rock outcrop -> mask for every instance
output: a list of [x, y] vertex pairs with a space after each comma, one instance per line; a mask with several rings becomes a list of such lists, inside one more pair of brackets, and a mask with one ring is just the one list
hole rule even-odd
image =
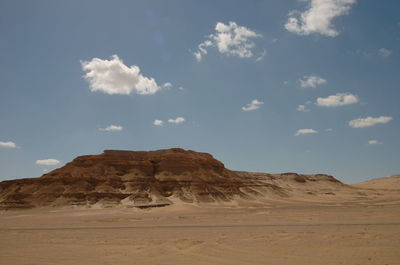
[[225, 168], [223, 163], [215, 159], [209, 154], [175, 148], [171, 149], [152, 151], [125, 151], [107, 150], [99, 155], [90, 155], [78, 157], [71, 162], [38, 178], [12, 180], [0, 182], [0, 208], [5, 209], [42, 207], [51, 206], [81, 206], [100, 205], [104, 207], [112, 207], [118, 205], [141, 208], [166, 206], [177, 201], [192, 203], [207, 203], [232, 201], [236, 198], [250, 199], [268, 192], [283, 194], [282, 189], [275, 185], [258, 180], [250, 176], [244, 176]]

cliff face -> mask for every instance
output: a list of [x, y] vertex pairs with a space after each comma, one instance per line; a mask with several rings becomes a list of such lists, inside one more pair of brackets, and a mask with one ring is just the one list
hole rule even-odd
[[38, 178], [16, 180], [0, 182], [0, 208], [6, 209], [13, 208], [31, 208], [41, 206], [67, 206], [74, 205], [87, 206], [99, 203], [102, 207], [121, 205], [128, 207], [149, 207], [166, 206], [176, 201], [205, 203], [234, 200], [236, 198], [248, 199], [254, 196], [260, 195], [266, 190], [280, 191], [279, 187], [258, 181], [252, 178], [240, 176], [236, 173], [225, 168], [223, 163], [215, 159], [209, 154], [175, 148], [166, 150], [148, 151], [123, 151], [107, 150], [99, 155], [80, 156], [64, 166]]
[[19, 209], [39, 207], [86, 206], [114, 207], [116, 206], [145, 208], [166, 206], [177, 202], [194, 203], [210, 203], [234, 201], [239, 199], [252, 200], [258, 199], [287, 200], [308, 200], [319, 195], [324, 202], [344, 192], [350, 193], [354, 191], [331, 176], [321, 174], [313, 175], [303, 175], [294, 173], [272, 174], [232, 171], [225, 168], [224, 164], [214, 158], [209, 154], [175, 148], [171, 149], [152, 151], [127, 151], [107, 150], [98, 155], [80, 156], [64, 166], [54, 170], [38, 178], [12, 180], [0, 182], [0, 209]]

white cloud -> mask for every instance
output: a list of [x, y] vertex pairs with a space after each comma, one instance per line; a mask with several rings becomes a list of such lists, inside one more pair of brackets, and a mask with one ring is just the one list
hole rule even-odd
[[385, 57], [389, 57], [393, 52], [391, 50], [384, 48], [380, 48], [378, 52], [380, 56]]
[[161, 120], [156, 119], [155, 121], [154, 119], [153, 125], [158, 126], [163, 126], [164, 124], [165, 123]]
[[361, 56], [366, 57], [368, 57], [372, 55], [372, 53], [371, 52], [359, 49], [358, 49], [353, 52], [352, 53], [352, 54]]
[[[214, 46], [213, 42], [209, 40], [207, 40], [198, 45], [198, 51], [194, 52], [193, 54], [195, 57], [197, 61], [201, 61], [203, 56], [204, 55], [208, 53], [206, 48], [212, 46]], [[211, 38], [213, 35], [208, 36]]]
[[246, 111], [250, 111], [255, 110], [259, 108], [260, 108], [261, 105], [265, 103], [263, 102], [262, 102], [256, 99], [255, 99], [251, 101], [252, 102], [242, 107], [242, 110]]
[[289, 17], [285, 27], [290, 32], [301, 35], [309, 35], [314, 33], [318, 33], [326, 36], [333, 37], [337, 36], [339, 33], [334, 27], [332, 23], [333, 19], [339, 16], [347, 14], [351, 8], [351, 5], [356, 3], [356, 0], [309, 0], [309, 9], [303, 12], [297, 10], [289, 12]]
[[393, 119], [392, 117], [384, 116], [374, 118], [374, 117], [361, 118], [352, 120], [348, 123], [350, 127], [357, 128], [362, 128], [372, 126], [379, 124], [384, 124], [389, 122]]
[[60, 161], [56, 159], [45, 159], [43, 160], [38, 160], [37, 159], [36, 164], [41, 165], [56, 165], [60, 163]]
[[178, 117], [175, 119], [169, 119], [168, 122], [171, 123], [175, 123], [177, 124], [182, 123], [186, 120], [182, 117]]
[[308, 109], [307, 109], [305, 105], [298, 105], [297, 110], [303, 112], [307, 112], [310, 110]]
[[311, 134], [318, 133], [318, 131], [313, 129], [299, 129], [299, 131], [298, 129], [294, 135], [297, 136], [308, 134]]
[[262, 50], [264, 51], [257, 57], [255, 61], [257, 62], [262, 60], [267, 54], [266, 50]]
[[0, 141], [0, 149], [1, 147], [6, 148], [15, 148], [17, 147], [15, 143], [10, 141], [6, 142]]
[[[198, 45], [198, 50], [193, 53], [197, 61], [201, 61], [204, 55], [208, 54], [207, 48], [212, 47], [216, 47], [220, 53], [230, 56], [236, 56], [242, 58], [250, 58], [254, 56], [254, 51], [255, 44], [251, 39], [263, 37], [262, 35], [257, 33], [250, 29], [243, 26], [239, 26], [234, 22], [230, 22], [227, 24], [221, 23], [223, 22], [218, 22], [215, 27], [215, 33], [208, 36], [208, 39]], [[261, 60], [266, 54], [266, 51], [263, 51], [260, 56], [257, 57], [257, 60]]]
[[104, 131], [121, 131], [124, 129], [122, 128], [124, 127], [115, 125], [111, 125], [109, 126], [108, 126], [104, 128], [100, 128], [99, 130]]
[[359, 102], [358, 96], [348, 93], [337, 93], [336, 95], [332, 95], [325, 98], [317, 98], [316, 106], [317, 105], [323, 107], [335, 107], [347, 105], [354, 104]]
[[306, 87], [310, 87], [314, 88], [318, 86], [319, 85], [325, 84], [327, 81], [323, 78], [319, 77], [315, 75], [310, 75], [312, 76], [304, 76], [304, 80], [299, 80], [301, 85], [301, 87], [306, 88]]
[[171, 84], [173, 83], [167, 82], [165, 83], [164, 83], [162, 87], [166, 89], [171, 89], [173, 85]]
[[369, 139], [368, 144], [372, 145], [376, 145], [381, 143], [377, 140], [370, 140]]
[[[161, 89], [153, 78], [149, 78], [142, 75], [138, 66], [133, 65], [129, 67], [123, 63], [123, 62], [117, 55], [113, 55], [110, 60], [103, 60], [98, 58], [94, 58], [89, 61], [81, 61], [82, 70], [87, 72], [84, 77], [89, 83], [91, 91], [99, 91], [108, 94], [118, 94], [127, 95], [134, 93], [145, 95], [153, 94]], [[165, 83], [166, 85], [171, 83]]]

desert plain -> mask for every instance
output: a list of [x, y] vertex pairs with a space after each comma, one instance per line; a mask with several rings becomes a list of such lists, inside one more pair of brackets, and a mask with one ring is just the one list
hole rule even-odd
[[233, 171], [227, 169], [210, 155], [177, 149], [149, 152], [107, 151], [100, 155], [79, 157], [63, 167], [38, 178], [0, 182], [0, 265], [123, 265], [204, 265], [208, 264], [225, 265], [400, 265], [400, 176], [386, 177], [352, 185], [345, 184], [328, 175], [303, 175], [294, 173], [274, 174]]
[[338, 203], [305, 202], [289, 203], [275, 201], [265, 204], [243, 202], [242, 205], [196, 205], [182, 204], [148, 210], [119, 208], [103, 209], [39, 209], [0, 212], [0, 264], [9, 265], [51, 265], [84, 264], [89, 265], [138, 264], [227, 264], [310, 265], [314, 264], [395, 265], [400, 263], [400, 195], [398, 201], [393, 201]]

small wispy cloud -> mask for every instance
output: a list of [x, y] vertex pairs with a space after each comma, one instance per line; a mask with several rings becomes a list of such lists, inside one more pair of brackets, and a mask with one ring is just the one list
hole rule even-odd
[[299, 80], [301, 87], [306, 88], [314, 88], [320, 85], [327, 83], [326, 79], [320, 77], [315, 75], [311, 75], [309, 76], [304, 76], [304, 79], [301, 79]]
[[162, 87], [163, 88], [168, 90], [172, 88], [173, 87], [172, 83], [168, 82], [167, 82], [163, 84]]
[[261, 107], [260, 106], [264, 104], [264, 102], [257, 100], [259, 99], [255, 99], [251, 101], [252, 102], [242, 107], [242, 110], [245, 111], [252, 111], [257, 109]]
[[267, 54], [266, 50], [262, 50], [264, 51], [257, 57], [255, 61], [257, 62], [263, 60], [264, 58]]
[[161, 120], [156, 119], [155, 121], [154, 119], [153, 125], [158, 126], [163, 126], [164, 124], [165, 123]]
[[17, 148], [17, 146], [14, 142], [10, 141], [5, 142], [1, 141], [0, 142], [0, 148]]
[[380, 144], [382, 143], [377, 140], [373, 139], [374, 140], [369, 140], [368, 143], [370, 145], [375, 145]]
[[379, 117], [370, 117], [355, 119], [348, 122], [349, 126], [355, 128], [361, 128], [373, 126], [379, 124], [385, 124], [391, 121], [394, 118], [387, 116], [381, 116]]
[[185, 119], [182, 117], [178, 117], [174, 119], [169, 119], [168, 121], [169, 123], [173, 123], [177, 124], [185, 122]]
[[48, 166], [52, 165], [56, 165], [60, 163], [60, 161], [56, 159], [45, 159], [41, 160], [37, 160], [36, 163], [36, 164], [40, 165], [44, 165]]
[[358, 49], [356, 50], [352, 52], [350, 52], [354, 55], [365, 57], [369, 57], [373, 55], [374, 54], [369, 51], [361, 50], [362, 49]]
[[298, 107], [296, 109], [299, 111], [303, 112], [307, 112], [310, 110], [308, 109], [307, 109], [305, 105], [298, 105]]
[[329, 96], [325, 98], [317, 98], [316, 105], [322, 107], [335, 107], [348, 105], [358, 103], [359, 99], [357, 95], [355, 95], [348, 93], [337, 93], [337, 94]]
[[318, 133], [318, 131], [313, 129], [300, 129], [296, 131], [294, 135], [295, 136], [297, 136], [309, 134], [313, 134]]
[[378, 50], [378, 54], [383, 57], [390, 57], [388, 56], [392, 55], [393, 51], [390, 50], [385, 48], [381, 48]]
[[104, 128], [99, 128], [100, 131], [122, 131], [123, 129], [123, 127], [122, 126], [114, 125], [110, 125]]

